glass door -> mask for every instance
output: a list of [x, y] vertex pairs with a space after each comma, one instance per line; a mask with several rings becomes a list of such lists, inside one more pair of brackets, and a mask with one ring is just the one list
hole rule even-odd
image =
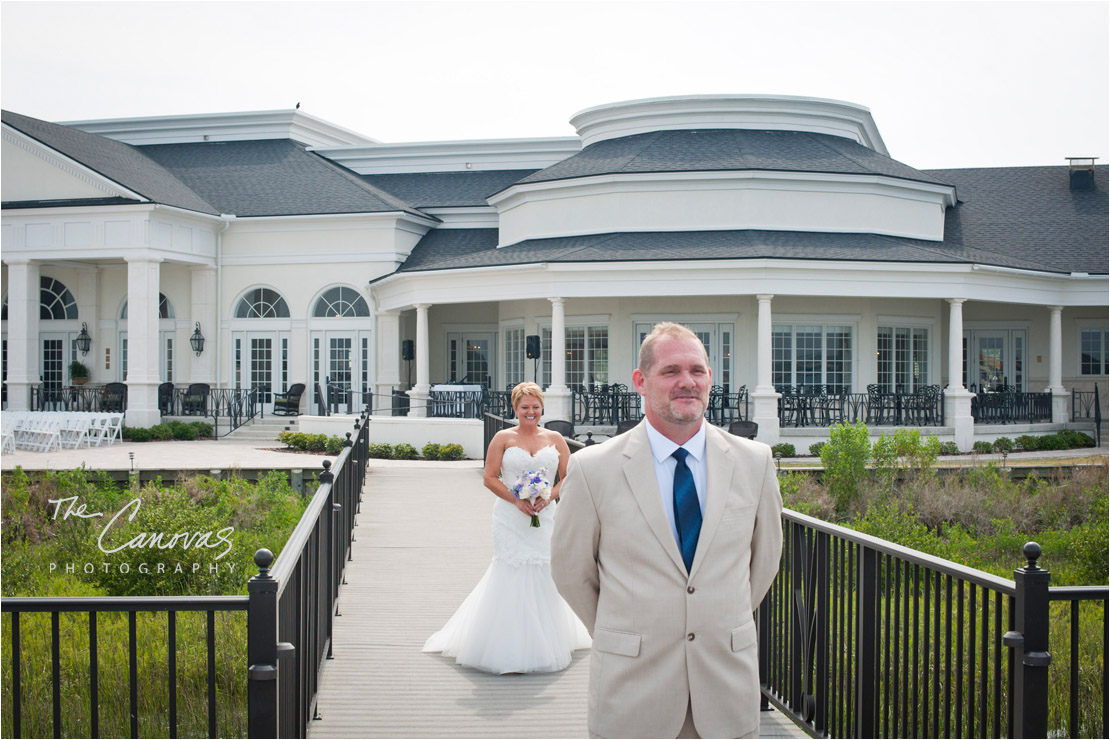
[[239, 358], [238, 366], [239, 370], [238, 385], [242, 388], [259, 388], [259, 401], [263, 406], [264, 413], [273, 412], [273, 393], [280, 391], [281, 377], [280, 353], [278, 349], [278, 337], [276, 333], [252, 333], [248, 332], [245, 337], [245, 345], [235, 348], [240, 352], [245, 352], [245, 357]]
[[40, 360], [41, 376], [44, 387], [58, 389], [67, 383], [67, 367], [65, 347], [66, 341], [66, 334], [42, 334], [40, 345]]
[[970, 389], [973, 385], [977, 391], [997, 391], [1006, 388], [1024, 390], [1025, 380], [1024, 364], [1026, 349], [1026, 329], [977, 329], [965, 333], [965, 358], [966, 382]]
[[458, 384], [480, 384], [488, 387], [492, 382], [491, 374], [493, 365], [492, 348], [494, 344], [494, 333], [490, 332], [471, 333], [467, 332], [453, 332], [447, 334], [447, 382]]

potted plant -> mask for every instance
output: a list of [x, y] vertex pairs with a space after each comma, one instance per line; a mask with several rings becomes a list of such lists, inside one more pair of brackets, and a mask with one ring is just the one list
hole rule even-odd
[[74, 385], [83, 385], [87, 382], [89, 375], [89, 368], [83, 363], [77, 360], [70, 363], [68, 370], [71, 380]]

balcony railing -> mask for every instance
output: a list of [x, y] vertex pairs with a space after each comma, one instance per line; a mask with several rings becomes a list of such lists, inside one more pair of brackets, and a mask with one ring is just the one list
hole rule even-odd
[[1001, 390], [992, 392], [978, 391], [972, 399], [972, 416], [976, 424], [1048, 423], [1052, 421], [1052, 394], [1048, 392], [1035, 393], [1012, 390]]
[[898, 389], [890, 390], [878, 385], [868, 385], [868, 393], [851, 393], [848, 388], [837, 386], [775, 386], [780, 395], [778, 406], [780, 427], [826, 427], [836, 424], [862, 422], [870, 426], [944, 426], [944, 394], [939, 385], [924, 386], [910, 393]]

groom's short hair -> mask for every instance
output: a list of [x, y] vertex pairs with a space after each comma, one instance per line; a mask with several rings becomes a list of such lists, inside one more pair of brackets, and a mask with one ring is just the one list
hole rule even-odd
[[[643, 340], [639, 351], [638, 362], [638, 367], [641, 372], [646, 375], [655, 362], [654, 348], [656, 343], [663, 338], [690, 339], [696, 340], [704, 352], [704, 345], [695, 333], [687, 327], [673, 322], [660, 322], [655, 325], [652, 330]], [[707, 368], [709, 363], [707, 353], [705, 359]]]

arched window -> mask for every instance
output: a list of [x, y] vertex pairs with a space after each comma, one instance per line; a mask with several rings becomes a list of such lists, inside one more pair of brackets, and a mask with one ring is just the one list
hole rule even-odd
[[326, 291], [316, 303], [313, 314], [314, 317], [333, 317], [337, 318], [360, 317], [369, 317], [369, 309], [365, 299], [354, 289], [343, 286], [337, 286]]
[[235, 318], [289, 318], [290, 314], [286, 302], [277, 292], [267, 288], [256, 288], [245, 295], [238, 303], [235, 313]]
[[[174, 310], [171, 304], [164, 294], [159, 293], [159, 319], [171, 319], [175, 318]], [[121, 310], [120, 319], [125, 321], [128, 317], [128, 301], [125, 301]]]
[[76, 302], [73, 296], [66, 286], [53, 278], [40, 277], [40, 319], [47, 320], [78, 319], [78, 312]]

